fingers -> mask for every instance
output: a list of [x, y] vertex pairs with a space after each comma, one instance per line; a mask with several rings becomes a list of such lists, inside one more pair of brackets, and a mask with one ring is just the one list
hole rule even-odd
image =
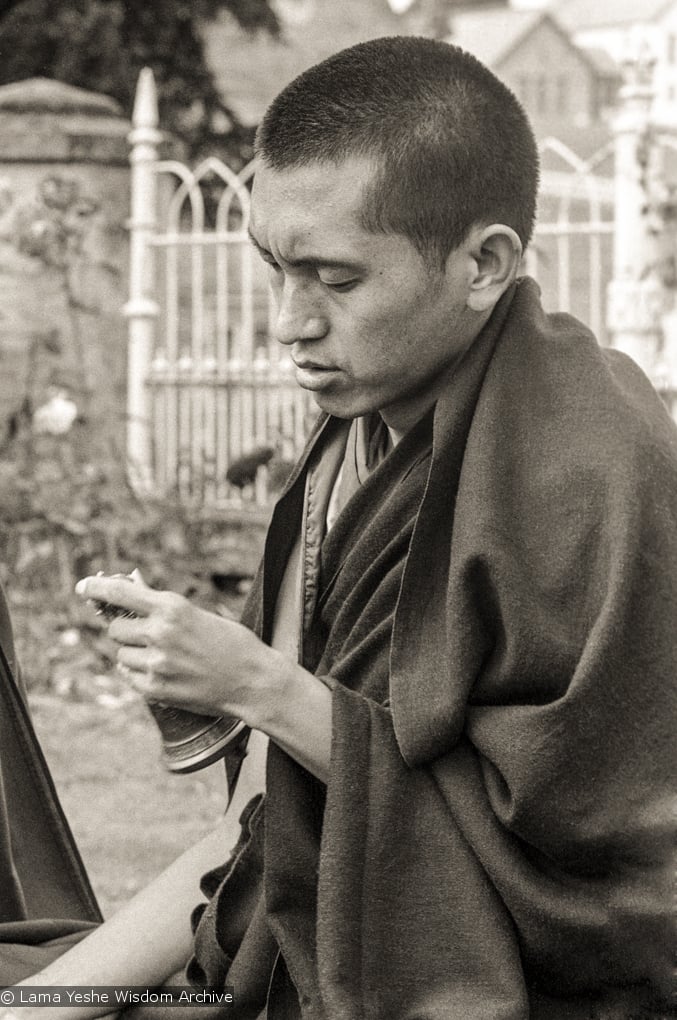
[[115, 578], [97, 575], [85, 578], [78, 582], [75, 589], [77, 593], [86, 599], [118, 606], [125, 610], [133, 612], [140, 616], [146, 616], [161, 604], [165, 593], [157, 591], [127, 577]]
[[154, 672], [165, 674], [166, 670], [165, 656], [158, 649], [151, 647], [140, 647], [127, 644], [123, 644], [117, 651], [117, 663], [129, 669], [145, 673]]
[[156, 681], [154, 671], [144, 671], [133, 669], [123, 663], [118, 661], [116, 668], [119, 673], [124, 679], [136, 692], [147, 700], [151, 699], [156, 692]]
[[131, 645], [143, 647], [150, 643], [150, 638], [149, 627], [146, 621], [148, 618], [144, 618], [139, 619], [119, 618], [112, 621], [108, 627], [108, 636], [120, 644]]
[[194, 698], [179, 685], [166, 678], [161, 676], [151, 669], [143, 670], [130, 667], [122, 662], [118, 661], [116, 668], [118, 672], [134, 691], [146, 701], [167, 704], [191, 704], [199, 710], [200, 706], [194, 706]]

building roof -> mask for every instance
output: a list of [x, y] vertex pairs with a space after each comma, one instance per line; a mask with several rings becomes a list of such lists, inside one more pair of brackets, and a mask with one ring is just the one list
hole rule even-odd
[[570, 35], [548, 11], [521, 9], [497, 9], [469, 11], [456, 14], [451, 20], [452, 34], [449, 40], [474, 55], [492, 69], [499, 70], [502, 63], [523, 41], [541, 25], [546, 24], [561, 37], [564, 44], [597, 74], [607, 77], [618, 75], [618, 68], [610, 56], [600, 50], [580, 47], [575, 45]]
[[531, 10], [498, 9], [494, 10], [464, 11], [454, 15], [451, 22], [452, 32], [450, 41], [471, 53], [488, 66], [494, 67], [541, 21], [548, 16], [541, 11]]
[[[302, 0], [301, 5], [306, 12], [306, 20], [287, 24], [281, 40], [277, 41], [262, 33], [251, 36], [239, 27], [231, 16], [225, 14], [205, 28], [205, 41], [209, 63], [225, 100], [243, 124], [253, 126], [257, 124], [270, 101], [293, 78], [305, 69], [346, 46], [378, 36], [409, 34], [412, 28], [406, 16], [395, 13], [388, 0], [343, 0], [339, 5], [333, 0]], [[516, 9], [504, 6], [489, 8], [483, 3], [471, 9], [450, 9], [452, 34], [448, 40], [472, 53], [490, 67], [499, 70], [501, 64], [528, 35], [544, 22], [560, 34], [579, 58], [597, 73], [607, 76], [614, 73], [614, 67], [604, 54], [575, 46], [567, 32], [560, 26], [558, 8], [552, 12], [539, 9]]]
[[631, 26], [635, 24], [650, 23], [662, 17], [671, 7], [675, 6], [675, 0], [593, 0], [561, 0], [552, 7], [558, 21], [570, 32], [583, 31], [594, 28], [613, 27], [618, 28]]

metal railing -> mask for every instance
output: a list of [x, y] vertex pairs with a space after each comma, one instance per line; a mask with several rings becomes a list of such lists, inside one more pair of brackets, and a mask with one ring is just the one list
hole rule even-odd
[[[295, 383], [290, 359], [270, 337], [271, 300], [264, 273], [255, 256], [248, 236], [251, 165], [236, 174], [219, 159], [209, 158], [193, 170], [177, 160], [158, 159], [160, 136], [154, 83], [150, 72], [141, 73], [130, 138], [132, 146], [132, 190], [130, 299], [126, 307], [130, 331], [128, 460], [136, 486], [176, 496], [184, 502], [216, 506], [266, 505], [271, 461], [279, 467], [293, 460], [303, 444], [312, 410], [310, 399]], [[263, 470], [255, 471], [257, 457]]]

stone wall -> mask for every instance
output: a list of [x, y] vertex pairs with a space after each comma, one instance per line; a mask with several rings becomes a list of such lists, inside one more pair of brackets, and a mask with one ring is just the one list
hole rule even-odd
[[87, 433], [124, 449], [126, 330], [122, 309], [127, 291], [128, 240], [125, 225], [129, 209], [128, 125], [114, 100], [42, 78], [0, 87], [0, 426], [4, 431], [22, 409], [28, 414], [57, 391], [64, 391], [76, 402], [80, 415], [91, 427]]

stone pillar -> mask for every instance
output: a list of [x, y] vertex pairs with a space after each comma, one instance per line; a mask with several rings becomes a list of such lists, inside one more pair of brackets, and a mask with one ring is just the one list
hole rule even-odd
[[615, 198], [614, 275], [608, 290], [607, 322], [612, 346], [630, 355], [655, 382], [660, 371], [662, 336], [661, 319], [668, 306], [668, 297], [661, 274], [663, 236], [651, 218], [651, 195], [661, 176], [661, 151], [655, 140], [651, 121], [653, 60], [645, 49], [625, 64], [625, 83], [619, 93], [619, 109], [613, 125], [615, 140]]
[[126, 227], [129, 205], [128, 122], [112, 99], [47, 79], [38, 78], [0, 87], [0, 352], [8, 352], [14, 370], [0, 379], [0, 416], [27, 399], [34, 407], [55, 389], [66, 391], [91, 429], [109, 447], [113, 437], [119, 450], [124, 450], [126, 391], [126, 328], [122, 312], [128, 278], [128, 239]]

